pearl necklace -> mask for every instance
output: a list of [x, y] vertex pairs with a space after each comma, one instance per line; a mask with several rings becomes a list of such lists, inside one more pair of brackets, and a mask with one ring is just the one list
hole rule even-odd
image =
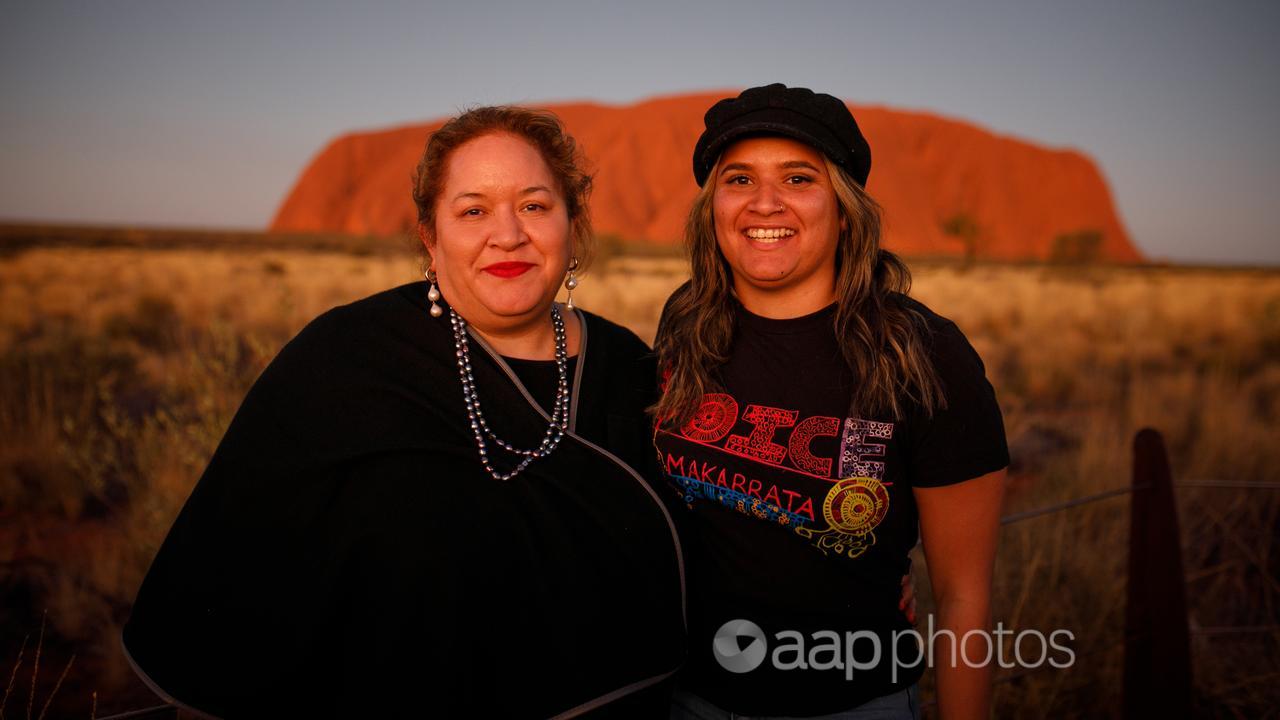
[[[558, 373], [558, 385], [550, 423], [538, 448], [530, 450], [517, 448], [497, 436], [489, 426], [482, 412], [470, 361], [470, 347], [466, 321], [450, 307], [449, 312], [455, 340], [456, 354], [464, 401], [482, 465], [495, 480], [506, 481], [516, 476], [535, 459], [548, 455], [555, 449], [566, 431], [569, 417], [569, 391], [567, 377], [567, 346], [564, 322], [558, 307], [553, 303], [551, 310], [555, 339], [555, 357]], [[509, 452], [523, 457], [510, 473], [500, 473], [495, 470], [489, 458], [486, 436]]]

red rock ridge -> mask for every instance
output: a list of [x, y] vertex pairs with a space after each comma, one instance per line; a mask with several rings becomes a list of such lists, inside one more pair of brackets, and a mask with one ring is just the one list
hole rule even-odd
[[[969, 124], [927, 114], [849, 105], [872, 146], [873, 164], [867, 189], [885, 208], [887, 247], [907, 255], [963, 255], [965, 243], [943, 230], [947, 220], [963, 215], [976, 230], [978, 255], [998, 259], [1049, 260], [1058, 236], [1083, 232], [1101, 233], [1100, 258], [1117, 262], [1136, 262], [1142, 259], [1117, 216], [1107, 185], [1092, 160], [1077, 151], [1049, 149], [991, 133]], [[596, 172], [592, 208], [597, 234], [659, 243], [677, 243], [689, 204], [696, 191], [690, 166], [693, 146], [702, 128], [702, 114], [716, 100], [734, 93], [729, 92], [663, 97], [623, 107], [578, 103], [545, 106], [558, 115], [582, 145]], [[416, 218], [411, 196], [411, 175], [428, 135], [442, 123], [436, 122], [382, 131], [346, 134], [331, 142], [305, 169], [271, 223], [272, 231], [335, 231], [359, 234], [392, 234], [412, 231]]]

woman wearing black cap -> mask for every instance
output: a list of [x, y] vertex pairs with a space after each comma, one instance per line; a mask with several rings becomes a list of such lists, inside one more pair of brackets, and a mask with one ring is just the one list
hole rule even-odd
[[[770, 84], [712, 106], [694, 153], [695, 176], [700, 186], [686, 229], [693, 279], [674, 293], [664, 311], [655, 345], [664, 377], [654, 444], [668, 480], [690, 508], [686, 540], [690, 601], [690, 659], [672, 712], [675, 717], [781, 716], [918, 717], [915, 683], [928, 662], [935, 665], [942, 717], [986, 717], [989, 707], [988, 649], [986, 628], [1007, 450], [1001, 414], [981, 361], [956, 325], [906, 295], [910, 272], [896, 256], [880, 247], [880, 209], [864, 189], [871, 163], [869, 147], [844, 103], [828, 95]], [[923, 632], [932, 655], [922, 658], [919, 637], [898, 610], [899, 581], [920, 532], [939, 612]]]

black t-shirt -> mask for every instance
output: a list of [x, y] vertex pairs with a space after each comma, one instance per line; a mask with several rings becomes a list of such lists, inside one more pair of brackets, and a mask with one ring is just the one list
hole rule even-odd
[[[933, 360], [949, 405], [928, 418], [919, 408], [908, 409], [903, 418], [851, 417], [850, 402], [855, 379], [842, 358], [834, 330], [834, 305], [802, 318], [775, 320], [754, 315], [740, 307], [730, 361], [719, 370], [724, 391], [707, 394], [697, 416], [677, 432], [658, 430], [654, 444], [670, 485], [692, 510], [685, 519], [690, 609], [690, 660], [682, 683], [721, 707], [743, 714], [809, 715], [839, 712], [909, 685], [922, 675], [923, 665], [892, 668], [891, 634], [911, 627], [897, 607], [909, 552], [918, 540], [918, 514], [911, 488], [948, 485], [986, 474], [1009, 464], [1001, 413], [979, 358], [955, 324], [914, 301], [899, 297], [926, 318]], [[716, 657], [741, 653], [737, 660], [751, 665], [750, 629], [719, 633], [732, 620], [748, 620], [762, 630], [767, 651], [756, 668], [732, 673]], [[919, 654], [913, 637], [898, 637], [898, 658], [911, 663]], [[850, 643], [858, 668], [845, 667], [843, 651]], [[869, 635], [849, 643], [852, 632]], [[874, 661], [875, 642], [882, 660]]]

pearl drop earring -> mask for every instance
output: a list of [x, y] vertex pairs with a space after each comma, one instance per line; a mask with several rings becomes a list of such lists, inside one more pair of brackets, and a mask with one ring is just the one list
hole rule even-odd
[[427, 295], [428, 300], [432, 302], [429, 312], [432, 317], [441, 317], [443, 314], [443, 310], [436, 302], [442, 297], [436, 286], [437, 278], [434, 268], [430, 267], [424, 271], [424, 275], [430, 285]]
[[566, 307], [572, 311], [575, 307], [572, 296], [572, 291], [578, 286], [579, 282], [575, 274], [579, 264], [578, 259], [574, 255], [570, 261], [568, 269], [568, 275], [565, 281], [564, 285], [568, 293]]

